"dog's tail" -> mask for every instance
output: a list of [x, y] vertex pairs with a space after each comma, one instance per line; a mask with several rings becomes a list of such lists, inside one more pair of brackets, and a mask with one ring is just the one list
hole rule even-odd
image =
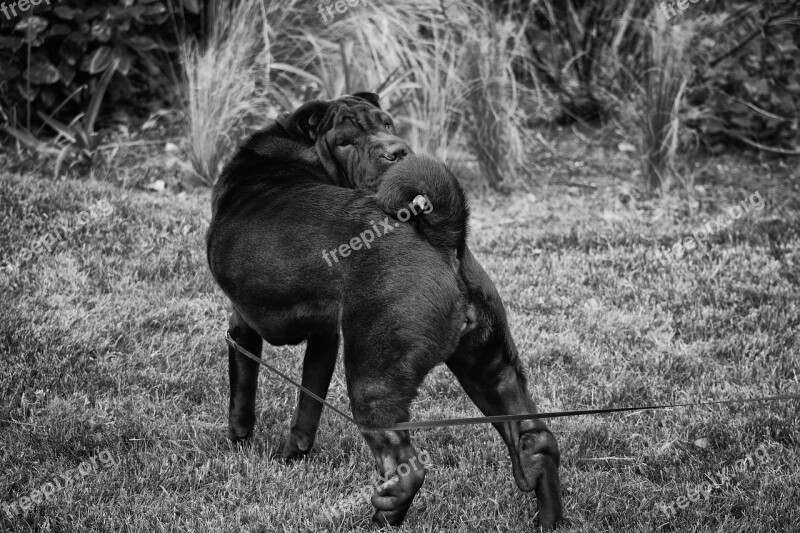
[[465, 249], [468, 229], [469, 207], [465, 194], [457, 179], [444, 163], [430, 157], [418, 155], [412, 155], [394, 164], [381, 178], [375, 198], [382, 210], [400, 221], [414, 225], [418, 232], [436, 248], [455, 251], [456, 258], [461, 259]]

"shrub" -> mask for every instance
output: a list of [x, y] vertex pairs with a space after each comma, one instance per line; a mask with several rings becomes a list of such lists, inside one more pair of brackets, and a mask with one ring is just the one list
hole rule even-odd
[[515, 8], [519, 19], [531, 12], [532, 17], [526, 28], [526, 35], [530, 45], [530, 55], [526, 60], [530, 67], [528, 71], [538, 86], [542, 87], [556, 99], [561, 112], [555, 119], [561, 123], [601, 119], [616, 113], [620, 99], [625, 99], [630, 88], [631, 73], [641, 58], [646, 37], [641, 22], [648, 17], [653, 7], [654, 1], [626, 0], [569, 0], [561, 1], [543, 0], [539, 2], [531, 1], [526, 9], [510, 1], [511, 8]]
[[38, 120], [38, 112], [69, 122], [80, 112], [85, 112], [102, 74], [116, 61], [118, 73], [109, 96], [112, 102], [131, 103], [140, 98], [146, 100], [164, 97], [172, 88], [164, 71], [169, 72], [169, 53], [177, 51], [177, 36], [175, 31], [176, 9], [191, 16], [199, 12], [198, 0], [172, 0], [169, 4], [156, 0], [62, 0], [49, 6], [43, 2], [33, 10], [33, 14], [9, 20], [0, 16], [0, 105], [5, 111], [7, 121], [29, 127]]
[[800, 3], [793, 0], [777, 0], [773, 2], [747, 2], [696, 18], [694, 22], [697, 36], [691, 48], [696, 52], [690, 57], [695, 73], [687, 91], [687, 124], [709, 151], [717, 154], [732, 145], [742, 144], [778, 153], [800, 153], [796, 148], [800, 131], [800, 62], [798, 58], [798, 23], [800, 19]]

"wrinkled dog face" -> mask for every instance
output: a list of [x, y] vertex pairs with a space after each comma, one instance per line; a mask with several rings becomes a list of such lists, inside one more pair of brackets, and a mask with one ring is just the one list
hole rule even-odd
[[361, 189], [376, 190], [380, 178], [391, 166], [411, 153], [410, 147], [397, 136], [392, 117], [378, 107], [378, 95], [370, 93], [358, 93], [353, 96], [347, 96], [327, 102], [308, 102], [287, 118], [290, 124], [309, 141], [313, 142], [319, 158], [334, 182], [342, 186]]

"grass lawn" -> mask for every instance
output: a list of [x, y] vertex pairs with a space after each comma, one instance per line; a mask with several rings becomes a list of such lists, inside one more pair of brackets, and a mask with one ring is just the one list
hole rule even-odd
[[[259, 420], [252, 449], [236, 450], [226, 440], [227, 410], [226, 302], [206, 266], [204, 236], [210, 214], [208, 190], [156, 194], [115, 178], [54, 180], [44, 171], [0, 171], [0, 261], [25, 257], [17, 268], [0, 271], [0, 506], [13, 502], [107, 450], [115, 464], [97, 464], [89, 474], [12, 518], [0, 508], [1, 532], [192, 532], [367, 531], [372, 507], [358, 498], [336, 524], [325, 520], [322, 511], [360, 491], [373, 480], [372, 457], [357, 431], [326, 410], [314, 452], [306, 461], [288, 464], [276, 459], [297, 395], [290, 386], [262, 371], [259, 393]], [[501, 291], [533, 393], [543, 411], [766, 395], [800, 391], [800, 177], [796, 168], [732, 158], [708, 160], [697, 176], [702, 189], [691, 199], [646, 200], [612, 166], [613, 152], [598, 147], [577, 156], [571, 185], [555, 178], [509, 198], [473, 192], [471, 247]], [[724, 532], [797, 531], [800, 523], [800, 401], [734, 405], [561, 419], [549, 423], [562, 449], [561, 476], [570, 531], [715, 531]], [[535, 496], [517, 491], [505, 447], [491, 425], [418, 431], [413, 440], [429, 453], [434, 465], [400, 532], [536, 531]], [[478, 414], [444, 367], [430, 374], [413, 409], [415, 420]], [[720, 215], [731, 223], [709, 238], [708, 246], [663, 265], [656, 254]], [[736, 475], [669, 517], [660, 509], [726, 469]], [[301, 348], [267, 348], [264, 355], [286, 372], [299, 376]], [[765, 204], [733, 220], [727, 210], [758, 191]], [[341, 367], [328, 398], [349, 411]], [[69, 228], [36, 254], [21, 253], [57, 227]], [[104, 199], [112, 211], [81, 224], [79, 215]], [[753, 455], [760, 445], [767, 456], [736, 469], [736, 462]]]

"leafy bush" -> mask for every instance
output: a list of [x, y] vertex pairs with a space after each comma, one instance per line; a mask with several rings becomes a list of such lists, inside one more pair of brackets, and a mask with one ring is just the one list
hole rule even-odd
[[800, 114], [800, 61], [797, 56], [800, 39], [800, 4], [793, 0], [777, 0], [773, 2], [745, 2], [718, 12], [699, 17], [694, 22], [696, 38], [693, 48], [695, 52], [692, 58], [695, 74], [687, 92], [687, 124], [712, 153], [719, 153], [732, 144], [741, 143], [779, 153], [792, 153], [800, 141], [798, 118]]
[[[476, 162], [491, 187], [515, 179], [518, 169], [528, 167], [530, 117], [562, 121], [634, 117], [631, 126], [640, 132], [643, 175], [653, 189], [679, 175], [674, 166], [676, 152], [700, 143], [715, 153], [739, 142], [784, 154], [797, 152], [800, 87], [797, 48], [800, 37], [800, 2], [789, 0], [694, 3], [654, 33], [652, 22], [661, 2], [657, 0], [407, 0], [373, 0], [348, 7], [347, 12], [323, 17], [318, 3], [301, 0], [205, 0], [62, 0], [37, 6], [33, 15], [8, 21], [0, 15], [0, 127], [24, 143], [62, 158], [72, 152], [89, 158], [102, 139], [93, 129], [101, 108], [125, 111], [169, 96], [185, 110], [187, 169], [210, 183], [238, 135], [281, 111], [287, 111], [312, 98], [331, 98], [361, 90], [375, 90], [415, 148], [448, 160]], [[206, 42], [186, 45], [186, 38], [212, 12]], [[42, 131], [57, 133], [56, 143], [43, 144], [38, 138]], [[546, 117], [548, 97], [561, 114]]]
[[39, 113], [58, 116], [65, 122], [71, 121], [77, 113], [85, 111], [103, 73], [115, 63], [121, 76], [116, 77], [110, 94], [112, 100], [133, 102], [135, 98], [163, 97], [173, 86], [163, 72], [170, 53], [177, 51], [176, 17], [200, 13], [197, 0], [175, 0], [168, 3], [158, 0], [62, 0], [49, 6], [43, 2], [26, 16], [10, 20], [0, 17], [0, 105], [5, 109], [6, 121], [28, 126], [39, 119]]
[[526, 35], [530, 45], [530, 57], [526, 59], [535, 82], [558, 103], [559, 113], [555, 118], [560, 123], [599, 119], [615, 113], [620, 102], [625, 100], [632, 84], [632, 74], [642, 58], [647, 35], [643, 21], [647, 19], [654, 6], [655, 1], [627, 0], [543, 0], [524, 5], [509, 0], [510, 9], [516, 10], [518, 19], [527, 18], [529, 11], [533, 16], [526, 25]]

